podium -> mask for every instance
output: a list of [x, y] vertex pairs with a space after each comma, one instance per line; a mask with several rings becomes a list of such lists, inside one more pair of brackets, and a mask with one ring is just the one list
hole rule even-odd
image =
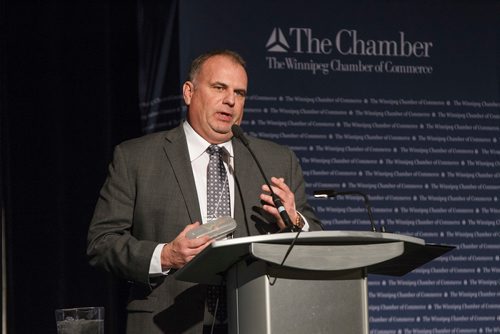
[[368, 297], [367, 274], [401, 276], [455, 248], [450, 246], [426, 244], [422, 239], [398, 234], [375, 232], [347, 231], [319, 231], [315, 232], [302, 232], [296, 239], [297, 233], [286, 233], [230, 239], [214, 242], [185, 266], [175, 273], [176, 280], [209, 284], [219, 284], [225, 280], [227, 291], [228, 319], [229, 333], [245, 334], [264, 333], [295, 333], [368, 334]]

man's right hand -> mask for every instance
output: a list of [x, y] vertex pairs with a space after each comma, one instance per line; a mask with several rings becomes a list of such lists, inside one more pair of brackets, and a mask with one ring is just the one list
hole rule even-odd
[[174, 269], [178, 269], [182, 267], [191, 260], [199, 253], [215, 240], [207, 236], [195, 239], [186, 239], [186, 233], [200, 225], [199, 221], [186, 226], [184, 230], [171, 242], [164, 246], [161, 255], [161, 264], [163, 270]]

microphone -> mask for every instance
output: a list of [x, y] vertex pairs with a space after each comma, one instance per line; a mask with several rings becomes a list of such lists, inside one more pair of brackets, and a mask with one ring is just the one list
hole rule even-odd
[[288, 226], [281, 232], [287, 232], [291, 231], [293, 232], [298, 231], [301, 229], [292, 223], [290, 218], [281, 200], [274, 192], [260, 164], [254, 153], [250, 147], [247, 139], [243, 133], [242, 129], [237, 124], [233, 124], [231, 128], [233, 135], [240, 140], [251, 154], [259, 169], [263, 177], [266, 184], [270, 188], [271, 195], [273, 202], [286, 226]]
[[[319, 198], [333, 198], [337, 196], [354, 195], [363, 197], [365, 207], [367, 211], [371, 226], [371, 230], [376, 233], [376, 229], [371, 209], [371, 206], [367, 194], [357, 191], [352, 191], [338, 192], [332, 188], [327, 190], [320, 190], [314, 191], [314, 197]], [[381, 232], [385, 232], [385, 228], [381, 228]]]

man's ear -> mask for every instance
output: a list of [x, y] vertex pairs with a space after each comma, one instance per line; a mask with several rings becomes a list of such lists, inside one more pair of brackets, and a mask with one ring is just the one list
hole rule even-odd
[[192, 95], [194, 90], [194, 86], [192, 82], [190, 81], [186, 81], [183, 85], [183, 96], [185, 103], [185, 104], [189, 106], [191, 101]]

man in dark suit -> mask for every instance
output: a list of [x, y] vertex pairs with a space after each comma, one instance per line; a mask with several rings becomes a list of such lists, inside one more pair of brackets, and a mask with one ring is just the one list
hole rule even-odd
[[[183, 86], [183, 96], [188, 109], [187, 120], [177, 128], [124, 142], [116, 147], [107, 179], [101, 190], [89, 231], [87, 252], [91, 263], [129, 281], [131, 285], [128, 306], [127, 332], [144, 334], [165, 333], [203, 333], [206, 286], [178, 281], [171, 274], [177, 269], [182, 267], [212, 242], [211, 238], [187, 239], [186, 233], [207, 221], [206, 173], [208, 161], [207, 146], [214, 144], [224, 148], [225, 155], [224, 166], [227, 171], [231, 202], [231, 212], [238, 224], [234, 237], [262, 234], [283, 229], [285, 225], [271, 199], [269, 191], [250, 154], [241, 142], [232, 138], [231, 125], [241, 123], [247, 87], [247, 76], [243, 59], [235, 52], [224, 50], [201, 55], [192, 63], [188, 81]], [[250, 144], [271, 182], [274, 191], [282, 200], [291, 221], [307, 230], [318, 230], [322, 227], [307, 202], [302, 171], [294, 153], [287, 148], [268, 141], [249, 137]]]

